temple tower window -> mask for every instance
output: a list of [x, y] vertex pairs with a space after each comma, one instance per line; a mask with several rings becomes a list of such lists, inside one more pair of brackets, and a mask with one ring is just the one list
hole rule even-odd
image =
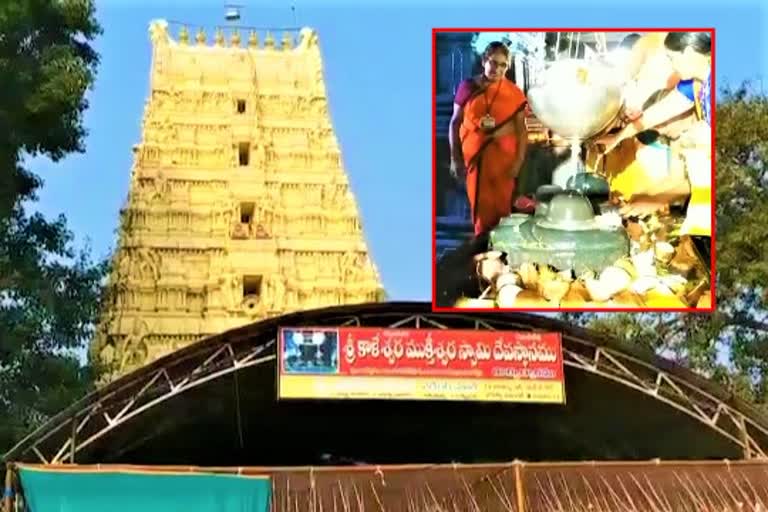
[[240, 222], [243, 224], [248, 224], [252, 221], [255, 209], [255, 204], [252, 202], [245, 202], [240, 204]]
[[250, 144], [247, 142], [241, 142], [238, 146], [238, 153], [239, 165], [242, 167], [246, 167], [249, 165], [250, 153]]

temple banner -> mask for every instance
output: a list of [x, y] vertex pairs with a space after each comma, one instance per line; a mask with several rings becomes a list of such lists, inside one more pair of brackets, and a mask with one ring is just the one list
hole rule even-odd
[[367, 328], [285, 327], [279, 333], [278, 397], [282, 399], [390, 399], [413, 400], [461, 400], [502, 402], [565, 403], [562, 342], [560, 333], [543, 333], [467, 330]]
[[[715, 299], [714, 260], [715, 182], [715, 133], [711, 121], [716, 104], [712, 54], [713, 28], [690, 32], [661, 27], [638, 31], [622, 29], [571, 29], [539, 32], [469, 28], [433, 29], [433, 225], [433, 312], [475, 310], [556, 311], [713, 312]], [[665, 112], [670, 97], [688, 98], [677, 112]], [[688, 52], [688, 41], [696, 41], [696, 52]]]

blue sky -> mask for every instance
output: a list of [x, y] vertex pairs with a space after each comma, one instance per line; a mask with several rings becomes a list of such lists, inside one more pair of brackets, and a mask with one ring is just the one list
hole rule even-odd
[[[651, 27], [714, 26], [717, 31], [717, 78], [721, 84], [768, 76], [768, 44], [768, 11], [757, 2], [733, 1], [728, 3], [684, 2], [614, 2], [615, 8], [604, 2], [478, 2], [403, 0], [388, 2], [311, 2], [298, 0], [294, 3], [299, 24], [317, 28], [324, 57], [332, 119], [342, 148], [344, 162], [363, 217], [363, 224], [372, 254], [392, 300], [429, 300], [431, 285], [431, 27]], [[38, 159], [31, 167], [46, 180], [37, 207], [47, 215], [65, 214], [79, 244], [88, 236], [96, 256], [106, 255], [114, 246], [118, 212], [126, 197], [131, 163], [131, 146], [139, 142], [141, 117], [148, 90], [150, 51], [147, 29], [150, 19], [163, 18], [211, 27], [223, 23], [223, 2], [195, 0], [174, 2], [118, 0], [97, 1], [98, 16], [105, 31], [96, 44], [102, 60], [86, 119], [90, 133], [85, 154], [72, 156], [55, 165]], [[261, 27], [294, 25], [289, 2], [235, 1], [246, 6], [241, 24]]]

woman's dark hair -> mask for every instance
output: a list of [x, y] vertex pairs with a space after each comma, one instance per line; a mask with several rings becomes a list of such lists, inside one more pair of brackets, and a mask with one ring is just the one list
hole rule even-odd
[[666, 89], [658, 90], [649, 96], [647, 100], [643, 103], [642, 110], [645, 111], [654, 104], [658, 102], [666, 96], [670, 91]]
[[637, 134], [636, 139], [641, 143], [645, 145], [651, 145], [657, 141], [660, 137], [660, 132], [650, 129], [652, 130], [646, 130]]
[[624, 37], [619, 44], [620, 48], [628, 49], [632, 49], [636, 43], [641, 37], [641, 35], [637, 33], [633, 33]]
[[666, 37], [664, 41], [664, 45], [669, 51], [682, 52], [689, 47], [698, 53], [704, 55], [710, 55], [711, 49], [711, 34], [708, 32], [670, 32]]
[[500, 41], [496, 41], [488, 44], [485, 49], [482, 55], [482, 60], [485, 61], [493, 55], [497, 53], [502, 53], [508, 58], [510, 54], [510, 51], [507, 45]]

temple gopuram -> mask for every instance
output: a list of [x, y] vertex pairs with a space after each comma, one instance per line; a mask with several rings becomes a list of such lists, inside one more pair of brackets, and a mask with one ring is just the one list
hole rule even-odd
[[262, 319], [294, 311], [327, 306], [379, 301], [383, 295], [379, 274], [369, 256], [356, 203], [349, 186], [330, 116], [317, 34], [309, 29], [280, 33], [279, 41], [268, 31], [262, 41], [255, 30], [243, 38], [238, 30], [216, 31], [212, 46], [202, 29], [192, 36], [184, 26], [173, 40], [166, 21], [151, 22], [152, 59], [149, 96], [143, 117], [141, 142], [133, 148], [134, 159], [127, 202], [121, 212], [119, 236], [110, 279], [111, 292], [92, 346], [92, 359], [102, 365], [109, 381], [200, 339]]

